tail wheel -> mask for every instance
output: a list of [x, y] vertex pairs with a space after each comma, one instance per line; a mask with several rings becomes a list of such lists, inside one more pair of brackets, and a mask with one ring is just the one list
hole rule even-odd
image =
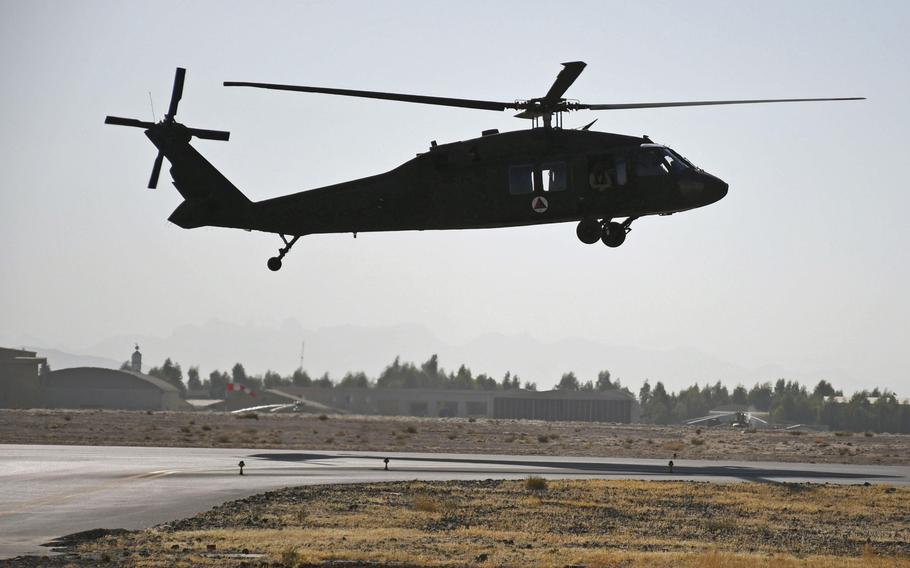
[[626, 235], [626, 228], [623, 224], [616, 222], [609, 222], [604, 225], [600, 239], [605, 245], [612, 248], [619, 247], [625, 241]]
[[595, 244], [601, 237], [601, 225], [597, 220], [588, 218], [589, 219], [582, 219], [578, 224], [576, 228], [576, 235], [580, 241], [586, 244]]

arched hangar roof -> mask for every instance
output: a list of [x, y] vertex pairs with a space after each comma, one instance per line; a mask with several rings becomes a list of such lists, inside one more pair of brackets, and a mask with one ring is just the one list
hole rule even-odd
[[177, 388], [164, 380], [141, 373], [129, 370], [118, 370], [96, 367], [75, 367], [53, 371], [49, 373], [46, 380], [48, 386], [65, 387], [71, 387], [82, 386], [94, 388], [123, 388], [128, 387], [142, 389], [153, 389], [165, 392], [179, 392]]

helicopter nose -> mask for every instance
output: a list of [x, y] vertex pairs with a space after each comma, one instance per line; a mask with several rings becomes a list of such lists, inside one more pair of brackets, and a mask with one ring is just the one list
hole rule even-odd
[[728, 189], [728, 185], [718, 178], [709, 174], [702, 172], [699, 176], [686, 180], [682, 180], [679, 184], [679, 188], [681, 196], [684, 202], [690, 206], [699, 207], [711, 204], [723, 198], [727, 193]]
[[720, 179], [715, 177], [708, 185], [710, 195], [713, 199], [712, 202], [718, 201], [727, 195], [729, 187], [727, 183]]

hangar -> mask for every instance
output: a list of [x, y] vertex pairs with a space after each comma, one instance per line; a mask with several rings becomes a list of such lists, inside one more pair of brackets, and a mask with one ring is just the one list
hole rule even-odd
[[520, 390], [403, 389], [302, 387], [288, 386], [281, 389], [292, 394], [352, 413], [409, 416], [456, 417], [479, 417], [560, 421], [635, 422], [639, 420], [639, 405], [633, 396], [619, 390], [601, 391], [545, 391], [541, 392]]
[[45, 408], [97, 408], [135, 410], [188, 410], [193, 408], [181, 398], [178, 388], [165, 381], [133, 370], [117, 370], [94, 367], [76, 367], [49, 372], [42, 380], [42, 391]]

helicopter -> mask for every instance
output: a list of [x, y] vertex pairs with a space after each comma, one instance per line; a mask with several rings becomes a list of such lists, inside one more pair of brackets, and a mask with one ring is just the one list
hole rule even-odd
[[505, 132], [485, 129], [478, 138], [443, 144], [432, 141], [428, 150], [386, 173], [260, 201], [252, 202], [190, 144], [192, 138], [229, 141], [229, 132], [188, 127], [175, 120], [187, 70], [177, 67], [168, 113], [158, 123], [107, 115], [105, 124], [143, 128], [158, 151], [147, 187], [156, 188], [164, 157], [170, 161], [173, 183], [184, 200], [168, 218], [183, 229], [212, 226], [277, 233], [284, 244], [266, 264], [272, 272], [281, 269], [283, 259], [302, 235], [417, 230], [481, 229], [575, 222], [577, 239], [586, 244], [601, 242], [610, 248], [622, 245], [634, 221], [648, 215], [669, 215], [715, 203], [727, 194], [729, 184], [698, 167], [670, 147], [654, 143], [650, 138], [591, 131], [595, 121], [578, 128], [563, 128], [563, 115], [567, 112], [764, 103], [861, 100], [865, 97], [810, 98], [587, 104], [562, 97], [586, 67], [586, 62], [566, 62], [544, 97], [510, 101], [492, 101], [307, 86], [228, 81], [223, 85], [355, 97], [495, 111], [517, 110], [515, 117], [532, 121], [530, 129]]

